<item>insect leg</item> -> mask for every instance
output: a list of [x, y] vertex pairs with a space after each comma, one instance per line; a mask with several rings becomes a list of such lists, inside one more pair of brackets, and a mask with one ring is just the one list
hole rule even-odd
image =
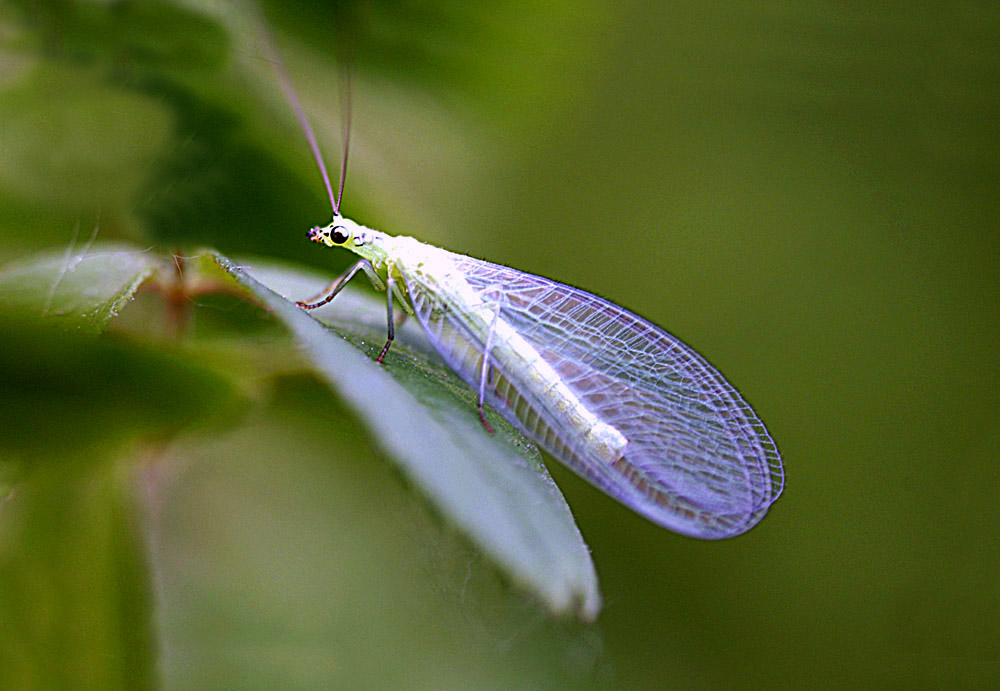
[[383, 289], [384, 285], [377, 275], [369, 260], [361, 259], [353, 265], [348, 271], [337, 278], [325, 289], [308, 301], [296, 301], [296, 305], [307, 310], [315, 309], [329, 303], [356, 274], [360, 270], [364, 270], [371, 280], [376, 289]]
[[483, 354], [478, 392], [477, 408], [480, 420], [485, 430], [490, 434], [494, 434], [494, 429], [491, 424], [487, 421], [484, 409], [485, 395], [487, 384], [491, 379], [492, 367], [490, 363], [490, 356], [493, 346], [495, 333], [500, 314], [500, 304], [499, 300], [495, 303], [493, 319], [488, 330], [485, 344]]
[[394, 339], [394, 324], [393, 301], [393, 295], [395, 288], [395, 281], [390, 275], [387, 280], [387, 288], [386, 292], [387, 296], [387, 341], [377, 359], [377, 363], [382, 364], [383, 360], [389, 349]]

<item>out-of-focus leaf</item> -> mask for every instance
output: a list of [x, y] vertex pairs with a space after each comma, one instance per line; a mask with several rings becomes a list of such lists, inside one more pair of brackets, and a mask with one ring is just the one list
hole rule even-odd
[[147, 557], [138, 530], [139, 523], [128, 495], [132, 487], [122, 487], [123, 476], [114, 463], [99, 463], [93, 449], [67, 449], [58, 463], [36, 468], [16, 484], [0, 508], [0, 618], [0, 687], [14, 689], [73, 688], [155, 688], [159, 672], [153, 625], [153, 600], [147, 572]]
[[[217, 261], [236, 281], [274, 313], [293, 332], [316, 369], [355, 410], [377, 440], [442, 513], [492, 556], [514, 580], [533, 592], [555, 613], [575, 612], [587, 620], [595, 617], [601, 605], [595, 570], [588, 551], [562, 495], [540, 463], [538, 450], [496, 416], [491, 419], [498, 430], [494, 436], [486, 434], [476, 416], [473, 393], [435, 358], [407, 348], [397, 340], [383, 368], [373, 361], [372, 352], [383, 343], [363, 326], [349, 331], [328, 328], [256, 279], [244, 267], [220, 256]], [[307, 295], [321, 287], [323, 282], [291, 271], [277, 271], [255, 263], [252, 272], [284, 294]], [[384, 308], [376, 304], [368, 308], [374, 314], [384, 314]]]
[[72, 247], [65, 252], [44, 254], [24, 263], [8, 266], [0, 270], [0, 305], [8, 310], [57, 322], [67, 329], [96, 333], [103, 331], [106, 326], [135, 295], [138, 289], [163, 263], [156, 255], [126, 245], [100, 244], [75, 254]]
[[[60, 326], [80, 324], [87, 328], [58, 329], [32, 315], [38, 310], [0, 310], [0, 647], [0, 688], [154, 688], [159, 670], [151, 614], [152, 595], [146, 572], [146, 555], [130, 496], [134, 488], [128, 481], [133, 465], [121, 463], [130, 450], [133, 463], [147, 461], [149, 453], [181, 431], [205, 426], [237, 411], [240, 400], [226, 375], [159, 347], [88, 334], [111, 316], [146, 269], [126, 264], [129, 253], [109, 254], [125, 262], [83, 262], [75, 278], [88, 274], [99, 288], [90, 295], [72, 279], [65, 285], [68, 310]], [[30, 285], [46, 275], [44, 262], [15, 275]], [[66, 265], [56, 262], [48, 267], [59, 270]], [[107, 270], [104, 283], [98, 265]]]
[[160, 441], [187, 427], [221, 419], [237, 411], [240, 399], [230, 381], [218, 372], [195, 363], [192, 359], [123, 340], [64, 333], [0, 312], [0, 438], [0, 460], [21, 459], [33, 464], [69, 461], [87, 449], [116, 449], [121, 442], [137, 439]]

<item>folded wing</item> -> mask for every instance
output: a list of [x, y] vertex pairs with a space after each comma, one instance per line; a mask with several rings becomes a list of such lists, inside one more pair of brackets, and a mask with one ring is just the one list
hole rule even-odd
[[760, 419], [732, 385], [697, 352], [664, 330], [611, 302], [567, 285], [491, 263], [449, 253], [450, 266], [445, 272], [437, 262], [432, 273], [416, 265], [401, 269], [418, 318], [440, 354], [472, 387], [478, 387], [481, 360], [491, 317], [495, 313], [556, 372], [569, 390], [598, 420], [617, 429], [628, 442], [611, 458], [563, 422], [561, 405], [531, 372], [502, 357], [491, 358], [492, 371], [487, 401], [555, 457], [613, 497], [654, 522], [681, 533], [709, 540], [741, 534], [759, 522], [783, 488], [784, 474], [778, 450]]

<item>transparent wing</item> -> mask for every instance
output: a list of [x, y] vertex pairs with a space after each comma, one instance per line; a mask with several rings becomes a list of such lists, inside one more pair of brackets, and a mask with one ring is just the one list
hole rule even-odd
[[759, 522], [783, 488], [784, 476], [778, 449], [759, 418], [732, 385], [698, 353], [664, 330], [611, 302], [570, 286], [494, 264], [448, 253], [452, 259], [450, 277], [423, 271], [420, 266], [400, 267], [418, 318], [440, 354], [472, 387], [477, 387], [490, 316], [500, 309], [500, 318], [528, 343], [595, 417], [618, 430], [628, 442], [613, 461], [597, 451], [584, 436], [566, 428], [559, 404], [522, 363], [491, 356], [492, 373], [486, 399], [516, 426], [562, 462], [619, 501], [654, 522], [681, 533], [709, 540], [740, 534]]

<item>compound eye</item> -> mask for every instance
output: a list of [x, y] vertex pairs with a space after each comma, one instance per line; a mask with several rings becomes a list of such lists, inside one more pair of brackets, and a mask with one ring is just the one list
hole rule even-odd
[[350, 235], [343, 226], [336, 226], [330, 230], [330, 238], [333, 243], [337, 245], [341, 245], [346, 243], [350, 239]]

